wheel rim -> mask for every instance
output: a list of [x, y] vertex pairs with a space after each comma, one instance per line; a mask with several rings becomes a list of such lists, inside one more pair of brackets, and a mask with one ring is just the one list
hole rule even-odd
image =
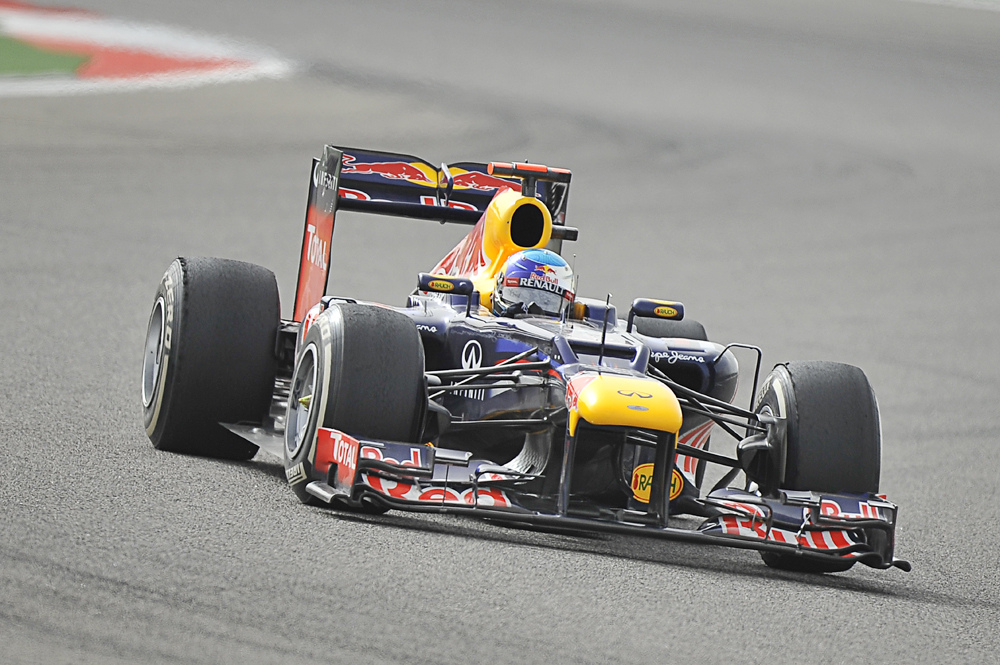
[[147, 329], [145, 348], [143, 362], [143, 372], [142, 395], [144, 407], [149, 407], [153, 401], [160, 378], [164, 349], [165, 315], [163, 298], [161, 297], [156, 302], [152, 311]]
[[307, 440], [312, 402], [315, 392], [317, 373], [317, 362], [315, 345], [310, 344], [303, 352], [295, 370], [288, 402], [288, 413], [286, 419], [286, 442], [285, 451], [288, 459], [293, 459], [300, 451]]

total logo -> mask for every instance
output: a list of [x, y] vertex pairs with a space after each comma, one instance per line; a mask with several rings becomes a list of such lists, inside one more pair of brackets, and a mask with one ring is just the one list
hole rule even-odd
[[[649, 503], [652, 484], [653, 472], [654, 464], [648, 463], [637, 466], [632, 473], [631, 489], [634, 497], [639, 501], [643, 503]], [[675, 499], [681, 494], [684, 484], [683, 478], [679, 471], [675, 468], [672, 473], [669, 491], [669, 498], [671, 501]]]
[[310, 263], [323, 270], [327, 270], [328, 243], [316, 234], [316, 228], [314, 224], [307, 224], [307, 258]]

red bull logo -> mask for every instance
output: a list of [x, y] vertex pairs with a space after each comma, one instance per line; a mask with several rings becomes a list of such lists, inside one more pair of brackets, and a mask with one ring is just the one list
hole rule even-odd
[[[399, 180], [431, 187], [438, 187], [439, 174], [436, 169], [425, 163], [419, 162], [392, 161], [382, 162], [357, 162], [356, 157], [345, 153], [343, 157], [342, 174], [375, 175], [391, 180]], [[515, 191], [521, 191], [521, 184], [476, 171], [461, 171], [453, 175], [454, 189], [468, 189], [485, 192], [489, 192], [503, 188], [509, 188]]]
[[476, 171], [469, 171], [454, 175], [454, 187], [457, 189], [471, 189], [479, 191], [491, 191], [503, 188], [509, 188], [517, 192], [521, 192], [521, 187], [518, 183], [492, 176]]
[[530, 277], [536, 280], [552, 283], [558, 283], [558, 280], [556, 276], [556, 271], [551, 266], [543, 264], [539, 264], [534, 267]]
[[400, 161], [396, 162], [384, 162], [356, 163], [353, 155], [344, 154], [343, 161], [342, 173], [350, 173], [360, 175], [377, 175], [390, 180], [402, 180], [432, 187], [436, 187], [436, 174], [434, 169], [425, 164], [412, 163]]

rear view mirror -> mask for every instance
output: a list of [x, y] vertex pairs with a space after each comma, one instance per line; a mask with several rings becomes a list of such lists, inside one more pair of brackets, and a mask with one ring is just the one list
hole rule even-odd
[[459, 295], [471, 296], [474, 290], [474, 286], [471, 280], [463, 278], [428, 274], [429, 273], [420, 273], [418, 276], [418, 290], [427, 292], [444, 293]]
[[638, 298], [633, 301], [627, 320], [627, 331], [631, 332], [635, 317], [671, 320], [678, 321], [682, 320], [684, 316], [684, 306], [681, 302]]

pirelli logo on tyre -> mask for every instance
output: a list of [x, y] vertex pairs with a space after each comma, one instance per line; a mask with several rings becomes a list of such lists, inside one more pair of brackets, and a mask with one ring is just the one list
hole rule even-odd
[[285, 472], [287, 481], [291, 485], [295, 485], [308, 480], [305, 472], [303, 463], [301, 462], [291, 467], [286, 468]]

